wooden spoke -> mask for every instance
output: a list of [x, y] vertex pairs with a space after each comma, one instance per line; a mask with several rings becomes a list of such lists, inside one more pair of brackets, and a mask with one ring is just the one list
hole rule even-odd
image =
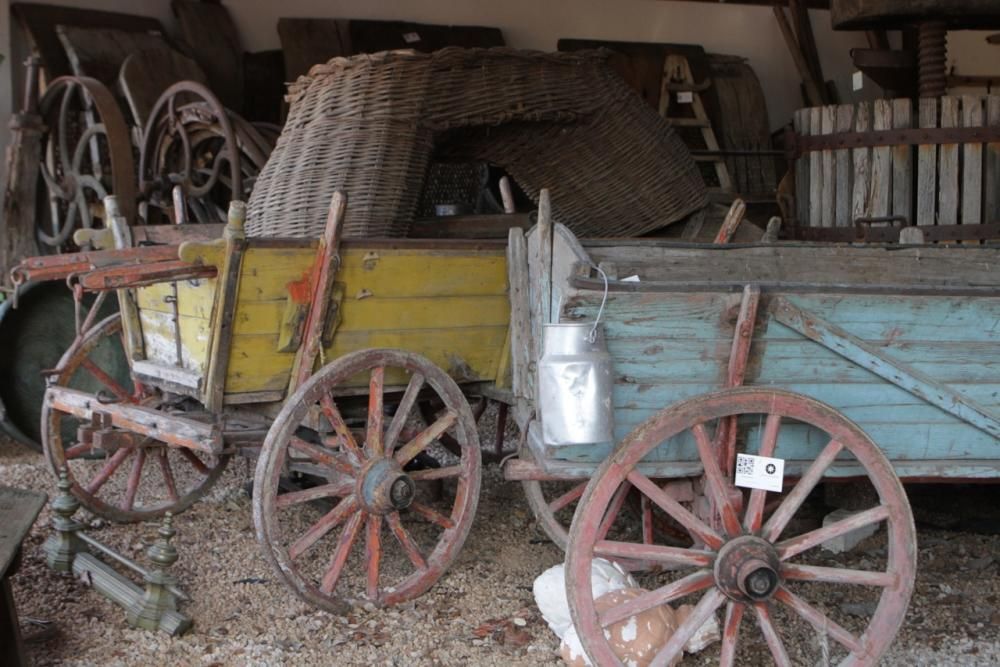
[[288, 550], [289, 557], [293, 560], [306, 551], [331, 530], [342, 522], [346, 516], [358, 510], [358, 502], [352, 494], [343, 499], [317, 522], [306, 531]]
[[371, 369], [369, 393], [369, 400], [365, 447], [369, 458], [377, 458], [383, 456], [383, 425], [384, 420], [383, 403], [383, 393], [385, 369], [382, 365]]
[[732, 667], [735, 663], [735, 654], [740, 626], [745, 607], [743, 604], [729, 601], [726, 607], [725, 618], [723, 626], [722, 640], [719, 664], [722, 667]]
[[354, 487], [354, 480], [344, 480], [339, 482], [322, 485], [298, 491], [289, 492], [276, 497], [276, 506], [281, 509], [302, 503], [324, 498], [337, 497], [344, 497], [351, 493]]
[[787, 606], [808, 622], [819, 632], [832, 638], [853, 653], [860, 655], [865, 651], [862, 644], [855, 636], [821, 612], [790, 591], [782, 585], [775, 594], [775, 599]]
[[712, 552], [671, 546], [602, 540], [597, 543], [594, 548], [594, 555], [612, 559], [622, 559], [651, 561], [673, 565], [684, 565], [694, 567], [710, 567], [714, 557]]
[[445, 529], [449, 529], [454, 527], [454, 522], [449, 518], [422, 503], [414, 501], [410, 504], [409, 509], [415, 513]]
[[783, 541], [776, 545], [781, 560], [786, 560], [818, 545], [855, 530], [886, 520], [889, 516], [889, 508], [883, 505], [879, 505], [826, 526]]
[[328, 394], [324, 394], [321, 398], [321, 409], [337, 435], [340, 439], [341, 446], [347, 453], [355, 458], [356, 462], [360, 464], [364, 459], [360, 449], [354, 436], [347, 426], [332, 397]]
[[407, 472], [408, 476], [415, 481], [425, 481], [457, 477], [463, 473], [463, 468], [460, 464], [438, 468], [429, 468], [422, 470]]
[[615, 493], [600, 525], [598, 532], [598, 540], [604, 540], [607, 536], [618, 517], [627, 497], [631, 485], [626, 480]]
[[169, 459], [169, 450], [165, 448], [159, 450], [158, 457], [158, 462], [170, 502], [178, 503], [179, 497], [176, 488], [176, 484], [172, 468]]
[[782, 566], [782, 577], [787, 580], [793, 580], [884, 587], [896, 587], [899, 578], [893, 573], [889, 572], [859, 570], [842, 568], [835, 568], [788, 563]]
[[427, 570], [427, 564], [418, 547], [409, 534], [403, 526], [398, 512], [394, 512], [387, 515], [387, 521], [391, 531], [413, 565], [419, 570]]
[[79, 443], [65, 450], [64, 456], [67, 461], [77, 458], [93, 449], [93, 443]]
[[723, 527], [727, 534], [731, 536], [739, 535], [742, 531], [738, 516], [727, 491], [729, 486], [719, 466], [719, 462], [709, 434], [703, 424], [696, 424], [691, 428], [697, 443], [700, 458], [702, 463], [709, 490], [720, 513]]
[[[748, 532], [755, 533], [761, 525], [767, 491], [763, 489], [756, 488], [751, 491], [744, 518], [743, 525]], [[769, 414], [765, 423], [758, 455], [766, 457], [773, 457], [781, 424], [781, 414]]]
[[652, 507], [652, 503], [645, 495], [641, 495], [640, 500], [641, 524], [642, 539], [644, 544], [651, 545], [654, 541], [654, 533]]
[[654, 483], [636, 470], [632, 470], [627, 477], [630, 483], [644, 494], [654, 503], [684, 527], [695, 537], [711, 548], [716, 549], [720, 548], [723, 543], [722, 537], [692, 513], [686, 509]]
[[725, 595], [714, 586], [705, 594], [694, 608], [689, 616], [675, 631], [668, 641], [660, 650], [651, 662], [649, 667], [666, 667], [672, 663], [675, 657], [682, 655], [684, 645], [726, 599]]
[[122, 508], [126, 511], [131, 511], [134, 506], [135, 498], [141, 481], [141, 477], [145, 462], [147, 450], [143, 447], [138, 447], [133, 464], [127, 483], [126, 492], [123, 501]]
[[705, 589], [713, 585], [713, 577], [710, 570], [700, 570], [653, 591], [646, 592], [639, 596], [606, 611], [600, 614], [599, 620], [602, 627], [607, 627], [652, 608], [667, 604], [691, 594]]
[[583, 482], [548, 503], [548, 507], [553, 514], [563, 509], [582, 496], [586, 488], [587, 482]]
[[133, 448], [121, 448], [114, 453], [107, 461], [103, 467], [94, 478], [90, 481], [86, 487], [86, 491], [91, 495], [96, 494], [128, 456], [133, 452]]
[[320, 590], [329, 595], [334, 590], [349, 556], [350, 552], [362, 525], [364, 518], [364, 512], [358, 511], [348, 520], [343, 531], [340, 536], [328, 568], [321, 581]]
[[843, 448], [842, 444], [836, 440], [831, 440], [825, 447], [817, 458], [802, 476], [799, 481], [763, 527], [762, 532], [763, 538], [773, 543], [779, 537], [788, 523], [813, 489], [823, 476], [826, 470]]
[[764, 603], [757, 603], [753, 608], [757, 617], [757, 621], [777, 667], [792, 667], [792, 663], [789, 658], [783, 644], [771, 619], [768, 606]]
[[418, 454], [425, 449], [435, 440], [454, 424], [458, 415], [454, 410], [449, 410], [395, 453], [396, 461], [403, 467]]
[[318, 445], [313, 444], [293, 435], [289, 440], [290, 447], [305, 454], [314, 461], [334, 468], [340, 472], [351, 477], [355, 476], [356, 470], [352, 465], [334, 453]]
[[88, 358], [83, 358], [80, 363], [80, 366], [107, 388], [120, 400], [124, 402], [130, 402], [131, 396], [127, 389], [104, 371]]
[[366, 527], [366, 553], [367, 567], [366, 590], [367, 597], [374, 602], [378, 599], [379, 572], [382, 552], [381, 537], [382, 517], [378, 515], [370, 515], [367, 520]]
[[186, 448], [180, 448], [178, 451], [183, 455], [197, 471], [203, 475], [208, 475], [210, 471], [209, 469], [194, 452]]
[[385, 435], [385, 450], [391, 453], [394, 449], [398, 439], [406, 423], [425, 380], [423, 374], [415, 373], [411, 377], [404, 393], [390, 423]]

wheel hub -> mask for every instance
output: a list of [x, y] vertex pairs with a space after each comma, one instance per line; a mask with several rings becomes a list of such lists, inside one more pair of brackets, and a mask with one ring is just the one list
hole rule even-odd
[[781, 582], [780, 573], [780, 560], [773, 545], [762, 538], [747, 535], [735, 538], [727, 543], [721, 548], [715, 561], [714, 572], [717, 585], [722, 592], [732, 599], [740, 602], [749, 603], [759, 602], [770, 598], [778, 588]]
[[414, 481], [406, 474], [395, 460], [390, 458], [381, 458], [370, 463], [359, 476], [358, 485], [358, 496], [368, 511], [378, 514], [386, 514], [407, 508], [413, 501], [416, 489]]

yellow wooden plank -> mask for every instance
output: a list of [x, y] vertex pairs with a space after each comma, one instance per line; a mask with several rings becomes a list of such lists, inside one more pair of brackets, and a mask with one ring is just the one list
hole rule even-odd
[[374, 330], [379, 331], [398, 329], [432, 329], [458, 327], [491, 326], [507, 326], [509, 321], [509, 304], [506, 295], [489, 296], [458, 296], [395, 298], [384, 298], [372, 297], [359, 300], [345, 297], [341, 313], [342, 321], [337, 332]]
[[[346, 297], [353, 298], [371, 295], [384, 297], [491, 295], [505, 294], [506, 290], [506, 263], [503, 254], [478, 255], [470, 252], [424, 250], [394, 250], [348, 251], [336, 279], [346, 285]], [[246, 260], [249, 264], [242, 272], [239, 302], [276, 300], [287, 297], [289, 283], [308, 280], [313, 260], [312, 251], [292, 250], [248, 249]]]
[[[424, 355], [461, 382], [482, 380], [491, 381], [495, 378], [507, 331], [505, 326], [410, 330], [337, 332], [333, 346], [324, 352], [326, 363], [348, 353], [367, 348], [396, 348]], [[234, 337], [227, 377], [226, 392], [233, 393], [284, 389], [287, 384], [294, 354], [276, 352], [277, 335], [238, 335]]]
[[[175, 327], [172, 315], [146, 309], [140, 311], [139, 316], [142, 328], [146, 359], [169, 367], [177, 362]], [[184, 368], [204, 373], [207, 362], [209, 339], [209, 321], [197, 318], [180, 318], [182, 364]]]
[[[203, 279], [177, 282], [178, 309], [181, 316], [209, 319], [213, 305], [217, 283], [217, 278]], [[159, 283], [136, 289], [137, 301], [139, 308], [173, 315], [173, 305], [163, 298], [173, 296], [173, 283]]]

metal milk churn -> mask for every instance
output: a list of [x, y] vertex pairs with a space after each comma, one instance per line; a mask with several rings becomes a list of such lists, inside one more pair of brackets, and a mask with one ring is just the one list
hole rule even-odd
[[603, 329], [598, 323], [543, 324], [543, 350], [538, 366], [538, 399], [544, 443], [550, 445], [564, 445], [613, 442], [613, 416], [612, 399], [613, 377], [611, 358], [607, 350]]

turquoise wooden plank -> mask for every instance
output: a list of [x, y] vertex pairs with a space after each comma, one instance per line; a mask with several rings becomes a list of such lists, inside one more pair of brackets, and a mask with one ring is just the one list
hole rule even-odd
[[785, 325], [795, 329], [804, 335], [863, 367], [867, 368], [892, 384], [898, 386], [986, 432], [996, 437], [1000, 436], [1000, 419], [997, 414], [968, 396], [949, 387], [934, 378], [892, 358], [883, 354], [857, 337], [787, 300], [779, 299], [772, 304], [772, 314]]
[[[1000, 298], [985, 297], [965, 298], [931, 296], [797, 294], [790, 296], [796, 304], [841, 327], [853, 335], [868, 341], [928, 342], [965, 341], [1000, 342]], [[701, 338], [725, 338], [731, 336], [740, 295], [724, 293], [612, 293], [605, 316], [607, 330], [629, 336], [649, 339], [694, 336]], [[585, 319], [595, 316], [601, 295], [572, 298], [563, 313], [566, 319]], [[763, 333], [766, 339], [769, 334], [770, 324]]]

